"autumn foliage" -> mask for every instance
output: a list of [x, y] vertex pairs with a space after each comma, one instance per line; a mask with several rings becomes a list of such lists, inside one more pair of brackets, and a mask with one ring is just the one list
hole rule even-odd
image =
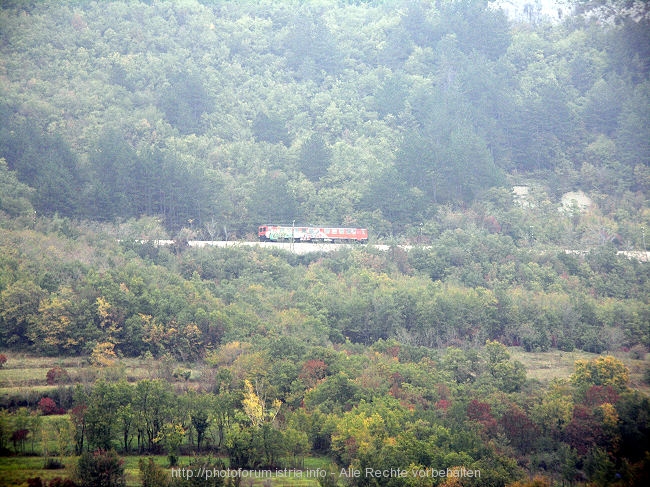
[[66, 411], [60, 408], [59, 408], [54, 400], [48, 397], [44, 397], [38, 402], [38, 407], [44, 415], [62, 414]]

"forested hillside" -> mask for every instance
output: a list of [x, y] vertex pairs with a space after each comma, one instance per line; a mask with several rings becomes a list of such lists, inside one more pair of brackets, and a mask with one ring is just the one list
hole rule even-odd
[[37, 213], [107, 221], [155, 214], [173, 235], [185, 226], [207, 239], [209, 226], [243, 238], [261, 223], [305, 222], [326, 225], [349, 224], [370, 227], [376, 236], [420, 234], [436, 237], [435, 223], [442, 207], [476, 205], [499, 223], [502, 232], [518, 239], [535, 224], [537, 240], [557, 243], [569, 233], [536, 221], [523, 222], [509, 212], [507, 197], [513, 184], [538, 183], [551, 216], [562, 192], [583, 188], [596, 203], [590, 222], [615, 236], [617, 245], [641, 247], [641, 226], [649, 218], [642, 210], [649, 187], [650, 134], [648, 84], [650, 32], [647, 19], [622, 12], [609, 19], [573, 17], [560, 24], [510, 23], [503, 12], [487, 7], [487, 1], [415, 1], [323, 2], [72, 2], [5, 2], [0, 15], [2, 95], [0, 110], [0, 154], [22, 182], [34, 188], [33, 202]]
[[[483, 1], [79, 1], [74, 2], [11, 0], [0, 11], [0, 484], [59, 486], [49, 470], [25, 466], [32, 456], [78, 485], [89, 485], [92, 468], [112, 469], [116, 485], [197, 485], [171, 475], [168, 467], [295, 470], [278, 485], [457, 486], [645, 485], [650, 475], [650, 374], [650, 263], [621, 255], [620, 251], [645, 251], [650, 218], [650, 12], [646, 2], [577, 1], [574, 14], [553, 23], [531, 10], [515, 21]], [[388, 243], [386, 251], [370, 244], [304, 254], [258, 247], [193, 248], [190, 239], [253, 240], [259, 224], [294, 222], [367, 227], [372, 243]], [[296, 480], [296, 471], [315, 467], [333, 475]], [[446, 478], [430, 471], [480, 471], [479, 477]], [[199, 485], [233, 485], [219, 478]], [[172, 239], [173, 245], [157, 246], [153, 239]], [[407, 471], [406, 477], [371, 473]]]

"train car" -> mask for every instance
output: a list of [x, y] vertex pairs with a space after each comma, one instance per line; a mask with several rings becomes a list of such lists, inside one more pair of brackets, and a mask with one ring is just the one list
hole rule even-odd
[[321, 243], [325, 242], [336, 243], [349, 243], [354, 242], [363, 243], [367, 243], [368, 237], [368, 229], [344, 227], [326, 227], [269, 225], [261, 225], [258, 230], [258, 236], [261, 241], [288, 242], [306, 242]]

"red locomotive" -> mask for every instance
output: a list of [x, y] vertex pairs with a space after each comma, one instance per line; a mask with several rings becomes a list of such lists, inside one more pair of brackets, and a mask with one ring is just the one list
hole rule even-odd
[[368, 229], [339, 227], [288, 226], [276, 225], [261, 225], [258, 230], [259, 241], [291, 242], [312, 242], [316, 243], [329, 242], [345, 243], [352, 242], [367, 243], [368, 237]]

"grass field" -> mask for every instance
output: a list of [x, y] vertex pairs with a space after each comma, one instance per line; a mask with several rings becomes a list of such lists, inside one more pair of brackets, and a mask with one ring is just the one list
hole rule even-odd
[[[591, 360], [599, 355], [581, 351], [568, 352], [556, 350], [544, 352], [527, 352], [517, 346], [509, 349], [512, 359], [518, 360], [523, 363], [526, 369], [528, 379], [538, 380], [543, 385], [547, 385], [554, 379], [567, 379], [574, 371], [575, 361], [584, 359]], [[611, 354], [625, 363], [630, 371], [630, 386], [646, 394], [650, 394], [650, 386], [643, 381], [643, 375], [646, 368], [650, 365], [647, 360], [637, 360], [630, 358], [629, 354], [616, 352]]]
[[[28, 478], [40, 478], [48, 481], [57, 477], [68, 478], [74, 476], [74, 469], [77, 462], [77, 457], [63, 457], [63, 464], [66, 468], [54, 470], [44, 469], [44, 459], [40, 457], [0, 457], [0, 487], [26, 487]], [[271, 478], [271, 485], [281, 487], [311, 487], [319, 485], [314, 473], [309, 477], [307, 471], [314, 472], [318, 469], [325, 469], [328, 463], [327, 459], [315, 458], [308, 458], [305, 462], [305, 473], [301, 475], [296, 475], [292, 472], [288, 475], [275, 476]], [[139, 487], [141, 483], [139, 467], [139, 459], [150, 457], [133, 456], [123, 456], [126, 481], [128, 487]], [[243, 487], [263, 486], [268, 479], [260, 477], [256, 478], [252, 476], [244, 479], [241, 484]], [[161, 455], [159, 456], [151, 456], [157, 464], [165, 468], [171, 478], [173, 474], [171, 469], [167, 467], [167, 456]], [[180, 457], [180, 467], [187, 468], [191, 461], [190, 457]]]
[[556, 350], [545, 352], [527, 352], [517, 346], [509, 349], [512, 359], [518, 360], [524, 364], [527, 372], [527, 378], [538, 380], [545, 385], [549, 383], [554, 379], [564, 379], [569, 377], [574, 371], [574, 362], [581, 359], [591, 359], [598, 355], [580, 351], [566, 352]]
[[104, 375], [109, 379], [117, 379], [123, 377], [129, 381], [135, 381], [146, 378], [151, 378], [157, 374], [163, 366], [160, 360], [149, 360], [134, 358], [123, 358], [118, 360], [114, 366], [104, 369], [92, 367], [86, 358], [67, 358], [63, 359], [55, 357], [36, 357], [6, 352], [9, 361], [0, 371], [0, 389], [10, 387], [28, 387], [42, 385], [46, 385], [46, 377], [48, 370], [56, 366], [64, 368], [68, 373], [72, 383], [80, 382], [93, 381], [100, 376]]

